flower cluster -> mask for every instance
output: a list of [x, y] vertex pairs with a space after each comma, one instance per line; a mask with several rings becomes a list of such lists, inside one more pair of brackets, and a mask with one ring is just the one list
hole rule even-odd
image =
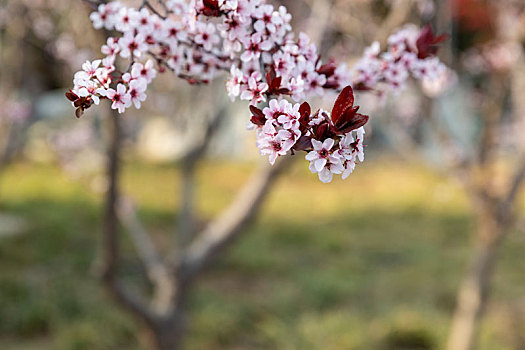
[[434, 81], [446, 74], [448, 69], [435, 55], [439, 44], [446, 39], [446, 35], [435, 36], [430, 26], [426, 26], [421, 30], [414, 26], [409, 25], [389, 37], [388, 42], [388, 51], [381, 53], [379, 42], [375, 42], [365, 50], [365, 54], [356, 64], [353, 70], [353, 86], [360, 90], [372, 90], [383, 96], [387, 92], [399, 93], [403, 88], [410, 76], [423, 81]]
[[254, 106], [249, 107], [253, 114], [251, 122], [256, 131], [258, 140], [257, 144], [263, 154], [269, 155], [269, 161], [273, 164], [278, 156], [297, 151], [307, 151], [306, 160], [310, 162], [310, 170], [314, 173], [318, 173], [319, 179], [325, 183], [331, 182], [334, 174], [342, 174], [343, 179], [347, 178], [354, 169], [357, 161], [364, 161], [363, 145], [364, 127], [370, 117], [356, 112], [360, 107], [354, 105], [354, 95], [351, 87], [347, 86], [342, 91], [335, 102], [331, 114], [319, 108], [313, 115], [308, 102], [293, 105], [286, 100], [271, 100], [269, 106], [262, 110]]
[[[263, 0], [159, 0], [162, 12], [145, 0], [139, 9], [129, 8], [116, 1], [101, 5], [90, 15], [94, 27], [120, 32], [121, 37], [110, 37], [102, 48], [103, 59], [84, 63], [83, 70], [75, 74], [74, 88], [65, 95], [77, 109], [77, 117], [81, 116], [84, 110], [104, 99], [112, 100], [112, 107], [122, 113], [133, 104], [139, 109], [146, 96], [145, 91], [158, 71], [162, 72], [168, 69], [191, 84], [208, 82], [222, 72], [229, 72], [226, 89], [230, 98], [249, 101], [252, 115], [250, 126], [256, 130], [258, 146], [262, 154], [269, 155], [271, 164], [280, 156], [300, 151], [309, 152], [307, 158], [322, 181], [328, 182], [334, 174], [342, 174], [345, 178], [353, 169], [357, 160], [363, 160], [363, 125], [369, 120], [353, 107], [354, 95], [350, 83], [357, 89], [381, 91], [383, 84], [399, 90], [410, 73], [417, 78], [435, 78], [443, 66], [433, 56], [437, 44], [442, 40], [426, 28], [421, 32], [405, 29], [391, 37], [389, 50], [380, 55], [378, 43], [371, 46], [353, 70], [332, 60], [322, 63], [316, 47], [305, 34], [294, 35], [290, 24], [291, 16], [283, 5], [277, 8]], [[306, 99], [331, 91], [342, 91], [331, 113], [321, 110], [312, 115]], [[116, 69], [117, 57], [128, 60], [126, 71]]]

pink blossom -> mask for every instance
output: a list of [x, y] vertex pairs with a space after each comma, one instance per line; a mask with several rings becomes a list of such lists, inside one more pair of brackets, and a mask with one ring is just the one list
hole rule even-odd
[[133, 57], [139, 57], [148, 50], [148, 45], [146, 44], [144, 36], [141, 34], [134, 35], [133, 33], [127, 32], [118, 42], [121, 49], [120, 56], [124, 58]]
[[268, 40], [263, 39], [262, 33], [254, 33], [250, 38], [246, 39], [243, 43], [245, 47], [245, 52], [240, 56], [241, 60], [245, 62], [259, 59], [261, 52], [270, 50], [272, 47], [272, 43]]
[[[252, 115], [249, 125], [255, 130], [258, 148], [273, 164], [278, 156], [306, 150], [311, 170], [317, 173], [321, 181], [330, 182], [334, 174], [342, 174], [345, 179], [354, 169], [357, 161], [363, 161], [363, 126], [368, 119], [353, 107], [354, 96], [349, 84], [353, 84], [356, 90], [372, 91], [377, 96], [401, 92], [411, 76], [426, 84], [442, 81], [448, 69], [434, 56], [436, 48], [431, 45], [445, 36], [434, 36], [428, 26], [421, 32], [413, 26], [407, 26], [390, 36], [386, 50], [382, 52], [379, 43], [375, 42], [365, 50], [362, 58], [352, 67], [330, 60], [323, 64], [316, 46], [305, 33], [300, 33], [295, 38], [291, 25], [291, 16], [284, 5], [276, 8], [265, 0], [221, 0], [204, 2], [200, 0], [165, 0], [166, 8], [158, 7], [159, 14], [143, 6], [139, 9], [125, 6], [116, 1], [101, 5], [90, 17], [94, 27], [117, 31], [117, 35], [108, 39], [101, 49], [103, 56], [102, 60], [87, 61], [74, 77], [74, 87], [66, 95], [76, 108], [78, 117], [86, 109], [104, 99], [112, 100], [112, 107], [121, 113], [132, 104], [139, 109], [146, 98], [146, 89], [159, 72], [169, 71], [193, 84], [206, 83], [218, 76], [220, 72], [229, 72], [225, 88], [232, 101], [237, 98], [250, 101]], [[312, 111], [305, 99], [322, 96], [329, 90], [342, 92], [336, 103], [332, 114], [323, 110]], [[121, 68], [116, 66], [116, 55], [126, 59]], [[260, 109], [256, 106], [265, 101], [271, 95], [269, 103]]]
[[250, 100], [250, 104], [256, 104], [262, 101], [266, 100], [264, 93], [268, 88], [268, 84], [263, 82], [262, 83], [262, 78], [260, 72], [255, 72], [248, 78], [248, 86], [246, 90], [242, 92], [240, 98], [243, 100]]
[[147, 83], [146, 79], [142, 78], [138, 78], [140, 79], [135, 79], [130, 82], [129, 84], [129, 88], [128, 93], [130, 97], [131, 101], [135, 106], [138, 109], [142, 108], [141, 107], [141, 102], [145, 101], [146, 97], [147, 97], [145, 93], [145, 92], [147, 88]]
[[117, 89], [118, 90], [110, 89], [107, 90], [107, 97], [112, 100], [112, 104], [111, 109], [118, 109], [118, 113], [124, 113], [125, 109], [131, 106], [131, 99], [130, 95], [126, 91], [126, 86], [122, 84], [118, 84]]
[[131, 71], [131, 75], [134, 79], [141, 78], [139, 77], [145, 78], [148, 84], [156, 77], [157, 73], [157, 72], [154, 68], [154, 63], [152, 60], [148, 60], [144, 65], [138, 62], [133, 64]]

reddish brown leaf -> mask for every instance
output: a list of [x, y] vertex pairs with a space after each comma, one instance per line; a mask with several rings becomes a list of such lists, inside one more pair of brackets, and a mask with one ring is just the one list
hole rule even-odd
[[65, 95], [68, 100], [72, 102], [76, 101], [76, 100], [80, 97], [71, 91], [73, 90], [69, 90], [69, 91], [65, 93]]
[[290, 90], [287, 88], [280, 88], [277, 90], [277, 94], [284, 95], [290, 95], [292, 94]]
[[328, 78], [334, 75], [336, 68], [336, 64], [334, 60], [330, 60], [329, 62], [323, 65], [317, 69], [317, 73], [325, 75]]
[[276, 76], [276, 72], [274, 66], [273, 68], [273, 64], [271, 67], [270, 65], [267, 71], [265, 77], [267, 82], [269, 86], [273, 80], [274, 80]]
[[251, 111], [253, 115], [250, 120], [253, 124], [257, 125], [262, 126], [266, 123], [266, 118], [263, 113], [262, 110], [252, 105], [250, 105], [250, 111]]
[[304, 135], [300, 137], [294, 145], [293, 148], [293, 150], [300, 151], [304, 151], [312, 148], [311, 137], [312, 136], [306, 136]]
[[437, 54], [439, 44], [448, 39], [448, 34], [443, 34], [436, 37], [429, 23], [421, 30], [419, 37], [416, 42], [416, 46], [418, 50], [418, 58], [423, 59], [433, 55]]
[[279, 77], [274, 78], [271, 83], [271, 88], [269, 88], [273, 91], [278, 91], [281, 85], [282, 77], [279, 76]]
[[337, 124], [338, 121], [349, 108], [352, 108], [354, 101], [354, 96], [353, 91], [351, 86], [346, 86], [339, 95], [334, 104], [332, 111], [332, 115], [331, 117], [334, 124]]
[[249, 106], [250, 110], [254, 116], [260, 117], [264, 118], [264, 114], [262, 110], [256, 107], [256, 106], [251, 105]]
[[204, 15], [212, 17], [216, 17], [221, 15], [221, 13], [219, 5], [218, 0], [203, 0], [203, 3], [204, 7], [202, 11]]
[[369, 118], [369, 116], [358, 113], [355, 113], [350, 120], [346, 123], [345, 124], [338, 127], [338, 132], [342, 134], [344, 134], [356, 129], [357, 129], [363, 126], [368, 122]]
[[84, 114], [84, 110], [80, 107], [76, 109], [75, 114], [76, 117], [79, 118]]
[[303, 102], [300, 107], [299, 110], [299, 112], [301, 116], [301, 118], [305, 118], [303, 117], [309, 118], [309, 117], [311, 113], [311, 108], [308, 102]]

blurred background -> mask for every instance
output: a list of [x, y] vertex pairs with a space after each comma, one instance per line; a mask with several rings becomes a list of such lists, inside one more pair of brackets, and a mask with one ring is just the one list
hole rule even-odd
[[[522, 184], [525, 173], [525, 3], [520, 0], [289, 0], [272, 2], [286, 5], [293, 16], [294, 29], [309, 33], [324, 56], [353, 63], [375, 39], [384, 46], [389, 35], [407, 23], [433, 25], [437, 32], [451, 34], [438, 56], [456, 72], [442, 81], [429, 84], [410, 83], [404, 92], [381, 103], [372, 94], [358, 94], [357, 104], [372, 117], [367, 130], [366, 160], [347, 181], [336, 180], [330, 185], [321, 184], [300, 159], [279, 175], [273, 174], [261, 207], [255, 206], [255, 220], [240, 231], [192, 283], [183, 306], [187, 326], [181, 336], [187, 349], [429, 349], [468, 350], [525, 349], [525, 233]], [[112, 140], [109, 105], [103, 103], [77, 120], [64, 94], [72, 85], [72, 76], [86, 59], [98, 58], [104, 34], [93, 29], [89, 19], [90, 8], [80, 0], [0, 0], [0, 350], [152, 349], [150, 330], [106, 294], [97, 276], [104, 244], [104, 205], [109, 183], [106, 173], [107, 150]], [[244, 130], [249, 113], [245, 103], [231, 103], [225, 94], [224, 77], [206, 86], [191, 86], [167, 73], [158, 77], [142, 110], [131, 109], [120, 118], [122, 168], [119, 185], [128, 206], [121, 217], [118, 277], [126, 288], [147, 298], [155, 294], [144, 257], [153, 252], [166, 262], [197, 240], [201, 231], [227, 208], [250, 178], [264, 170], [251, 133]], [[329, 109], [335, 95], [312, 103]]]

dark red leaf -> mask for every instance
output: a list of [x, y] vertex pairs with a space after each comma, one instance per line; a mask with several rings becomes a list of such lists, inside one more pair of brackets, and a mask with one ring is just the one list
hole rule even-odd
[[316, 139], [320, 141], [323, 141], [328, 138], [333, 138], [337, 135], [336, 134], [331, 126], [328, 121], [324, 121], [320, 123], [320, 124], [313, 127], [313, 131]]
[[369, 116], [358, 113], [355, 113], [350, 120], [349, 120], [344, 124], [338, 127], [337, 126], [338, 133], [343, 134], [347, 133], [351, 131], [359, 128], [363, 126], [368, 122], [369, 118]]
[[271, 85], [272, 81], [276, 78], [276, 73], [275, 69], [272, 64], [272, 67], [271, 65], [266, 73], [266, 80], [268, 85]]
[[437, 54], [439, 44], [448, 39], [448, 34], [443, 34], [436, 37], [429, 23], [421, 30], [418, 38], [416, 42], [416, 46], [418, 51], [418, 58], [423, 59], [433, 55]]
[[253, 115], [250, 120], [253, 124], [261, 126], [265, 125], [266, 121], [266, 118], [263, 113], [262, 110], [252, 105], [250, 105], [250, 111], [251, 111]]
[[273, 91], [278, 91], [281, 85], [282, 77], [278, 76], [280, 77], [277, 77], [272, 80], [270, 89]]
[[76, 100], [80, 97], [71, 91], [73, 90], [69, 90], [69, 91], [65, 93], [65, 95], [68, 100], [72, 102], [76, 101]]
[[79, 118], [84, 114], [84, 112], [83, 108], [80, 107], [76, 109], [75, 114], [76, 117]]
[[204, 7], [202, 11], [203, 14], [207, 16], [213, 17], [217, 17], [221, 15], [221, 13], [219, 5], [218, 0], [203, 0], [203, 3]]
[[211, 8], [217, 8], [219, 7], [218, 0], [203, 0], [204, 7], [205, 6]]
[[340, 84], [336, 81], [329, 81], [323, 85], [323, 88], [328, 89], [336, 89], [339, 85]]
[[264, 118], [264, 114], [262, 110], [256, 107], [257, 106], [250, 105], [249, 107], [252, 114], [258, 117], [260, 117]]
[[260, 126], [264, 126], [266, 122], [266, 120], [263, 116], [263, 118], [261, 118], [257, 116], [252, 116], [250, 120], [253, 124]]
[[325, 122], [322, 123], [314, 127], [314, 131], [316, 138], [322, 140], [326, 139], [328, 131], [329, 131], [329, 124]]
[[291, 91], [289, 89], [285, 88], [281, 88], [282, 78], [281, 76], [276, 76], [276, 74], [275, 70], [273, 66], [270, 66], [267, 71], [265, 76], [268, 86], [268, 90], [264, 93], [268, 96], [275, 95], [291, 95]]
[[332, 111], [332, 115], [331, 117], [334, 124], [337, 124], [338, 121], [349, 108], [352, 108], [354, 101], [354, 96], [353, 91], [351, 86], [346, 86], [342, 91], [336, 100], [333, 107]]
[[312, 147], [311, 138], [312, 140], [311, 136], [306, 136], [304, 135], [300, 137], [295, 144], [294, 143], [293, 149], [297, 151], [303, 151], [311, 149]]
[[300, 117], [299, 120], [299, 128], [302, 134], [304, 134], [308, 128], [308, 127], [310, 120], [311, 108], [308, 102], [303, 102], [300, 107], [299, 110]]
[[290, 95], [292, 94], [290, 90], [287, 88], [279, 88], [277, 91], [276, 89], [277, 93], [277, 94], [284, 95]]
[[311, 113], [311, 108], [308, 102], [303, 102], [300, 107], [299, 110], [299, 112], [301, 116], [301, 118], [309, 118]]
[[328, 78], [334, 75], [336, 68], [336, 64], [334, 60], [332, 59], [327, 63], [323, 65], [317, 69], [317, 73], [325, 75]]

